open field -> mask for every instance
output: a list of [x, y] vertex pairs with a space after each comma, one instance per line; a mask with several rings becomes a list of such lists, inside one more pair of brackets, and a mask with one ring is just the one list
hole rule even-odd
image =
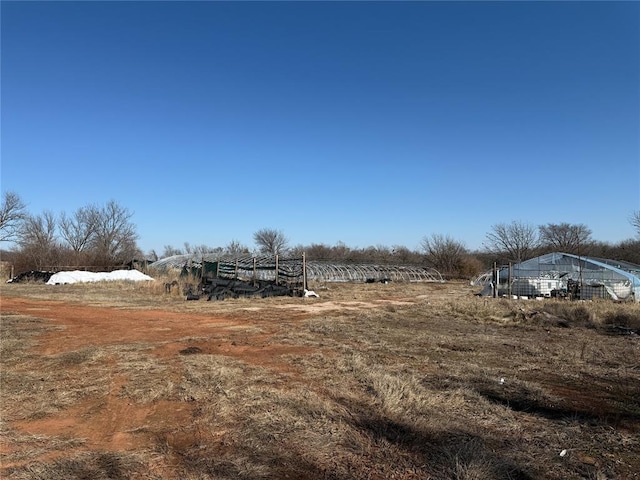
[[474, 297], [472, 288], [463, 283], [431, 284], [343, 284], [311, 285], [321, 298], [280, 298], [185, 302], [179, 294], [165, 294], [162, 284], [124, 283], [50, 286], [17, 284], [1, 286], [1, 479], [455, 479], [640, 479], [640, 336], [631, 332], [640, 328], [640, 305], [607, 302], [517, 301]]

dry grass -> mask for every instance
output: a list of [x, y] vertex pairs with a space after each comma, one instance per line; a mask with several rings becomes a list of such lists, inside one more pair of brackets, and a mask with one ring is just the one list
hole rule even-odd
[[[242, 318], [243, 327], [172, 339], [87, 346], [51, 355], [38, 353], [40, 339], [61, 329], [49, 321], [2, 311], [2, 477], [19, 479], [96, 478], [241, 479], [279, 478], [320, 479], [374, 478], [431, 479], [632, 479], [640, 469], [640, 339], [625, 329], [637, 328], [640, 306], [605, 302], [513, 301], [476, 298], [465, 284], [311, 285], [321, 299], [280, 298], [190, 302], [151, 283], [141, 285], [125, 283], [102, 285], [3, 287], [1, 294], [129, 309], [161, 308], [172, 311]], [[61, 419], [67, 411], [81, 418], [73, 429], [53, 429], [48, 436], [31, 432], [25, 426]], [[88, 426], [108, 420], [114, 425], [107, 435], [93, 437]], [[114, 440], [126, 435], [125, 448]]]

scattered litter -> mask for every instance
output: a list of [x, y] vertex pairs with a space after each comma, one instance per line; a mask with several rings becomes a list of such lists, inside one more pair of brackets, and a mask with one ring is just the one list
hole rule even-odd
[[628, 327], [617, 325], [610, 325], [605, 329], [610, 333], [614, 334], [629, 335], [637, 335], [638, 331]]
[[310, 290], [306, 290], [305, 288], [303, 297], [314, 297], [319, 298], [319, 295], [315, 292]]
[[501, 385], [505, 383], [505, 379], [506, 378], [502, 377], [499, 382]]
[[[278, 296], [299, 296], [299, 290], [286, 285], [282, 285], [273, 281], [261, 280], [246, 281], [237, 279], [217, 278], [204, 278], [200, 286], [200, 289], [203, 295], [207, 296], [207, 300], [223, 300], [229, 298], [262, 298]], [[187, 291], [187, 295], [194, 293]]]
[[569, 450], [564, 449], [559, 453], [560, 457], [563, 457], [567, 455], [568, 451]]

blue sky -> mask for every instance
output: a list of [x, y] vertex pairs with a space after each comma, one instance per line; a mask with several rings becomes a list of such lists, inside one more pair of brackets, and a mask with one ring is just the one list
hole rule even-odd
[[447, 234], [476, 250], [494, 224], [518, 221], [535, 225], [566, 222], [587, 224], [596, 240], [617, 242], [634, 236], [628, 215], [640, 208], [640, 2], [21, 2], [1, 1], [1, 189], [18, 193], [34, 214], [49, 210], [58, 213], [113, 200], [132, 211], [143, 251], [184, 244], [224, 246], [234, 239], [252, 248], [254, 232], [264, 227], [282, 230], [291, 245], [344, 243], [351, 247], [403, 245], [416, 250], [425, 236]]

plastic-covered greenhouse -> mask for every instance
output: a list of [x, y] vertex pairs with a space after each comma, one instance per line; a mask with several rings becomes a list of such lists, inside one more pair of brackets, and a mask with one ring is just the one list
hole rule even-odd
[[[478, 277], [471, 285], [482, 286], [481, 295], [539, 297], [569, 297], [579, 299], [606, 298], [629, 301], [640, 301], [640, 266], [631, 263], [563, 253], [550, 253], [526, 261], [487, 272]], [[497, 283], [497, 292], [493, 289]]]

